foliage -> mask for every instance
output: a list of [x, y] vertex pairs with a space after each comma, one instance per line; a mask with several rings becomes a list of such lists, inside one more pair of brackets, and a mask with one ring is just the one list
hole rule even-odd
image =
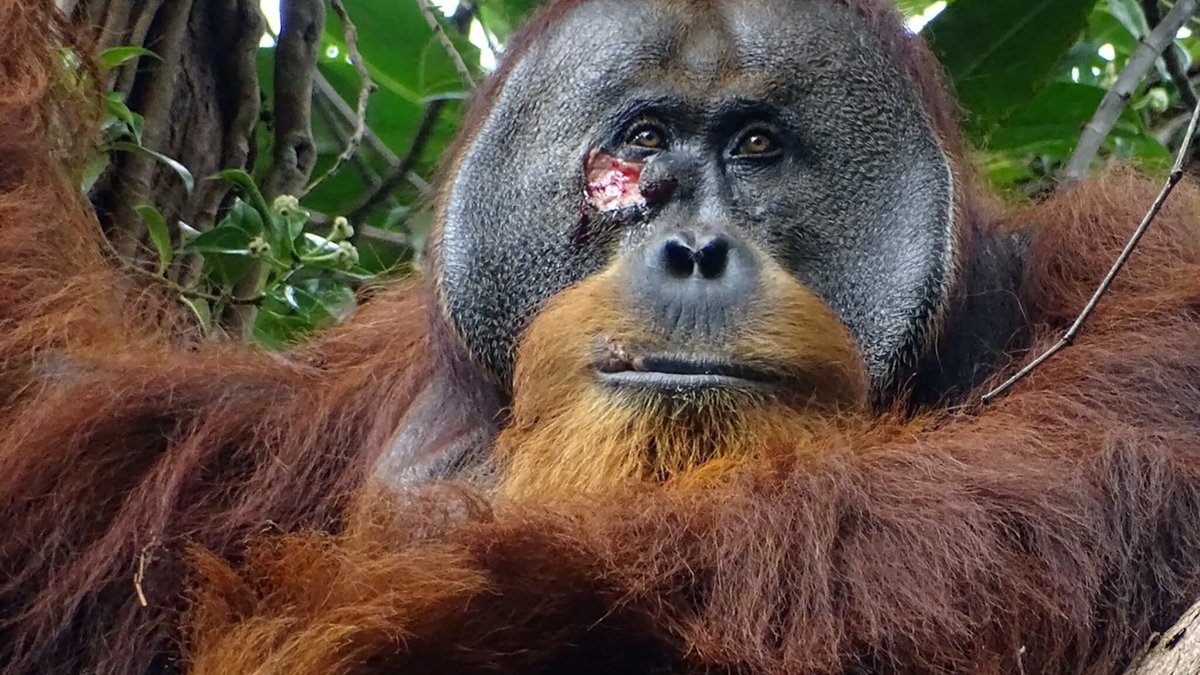
[[[954, 0], [922, 30], [942, 61], [964, 107], [966, 128], [988, 177], [1001, 191], [1042, 190], [1072, 151], [1086, 123], [1150, 27], [1138, 0]], [[1171, 157], [1165, 143], [1190, 112], [1180, 103], [1180, 92], [1160, 61], [1159, 67], [1137, 92], [1104, 146], [1110, 156], [1131, 160], [1152, 171], [1165, 168]], [[1189, 36], [1173, 47], [1187, 70], [1200, 41]], [[937, 2], [919, 1], [902, 3], [911, 15], [919, 15]]]
[[[274, 349], [341, 318], [354, 307], [355, 289], [377, 276], [405, 272], [419, 256], [428, 227], [429, 183], [460, 122], [471, 87], [485, 76], [492, 49], [499, 50], [539, 0], [484, 0], [449, 17], [430, 11], [426, 0], [346, 0], [342, 3], [358, 35], [355, 46], [336, 11], [329, 12], [318, 52], [312, 135], [317, 154], [312, 190], [268, 202], [259, 189], [271, 169], [275, 51], [270, 45], [257, 50], [257, 83], [263, 108], [254, 132], [254, 160], [212, 176], [194, 177], [181, 163], [143, 143], [144, 120], [117, 91], [109, 95], [100, 154], [84, 174], [84, 187], [89, 190], [117, 153], [140, 153], [170, 168], [190, 195], [198, 181], [226, 180], [235, 186], [214, 222], [196, 225], [177, 221], [149, 202], [135, 206], [145, 228], [144, 247], [153, 257], [133, 264], [161, 281], [189, 306], [208, 335], [221, 335], [239, 309], [249, 306], [254, 318], [245, 335]], [[1132, 0], [896, 0], [899, 8], [930, 42], [961, 99], [967, 133], [988, 179], [999, 189], [1019, 197], [1048, 189], [1104, 94], [1151, 26], [1144, 1]], [[1165, 166], [1187, 113], [1183, 81], [1161, 62], [1137, 91], [1104, 146], [1105, 155], [1127, 159], [1153, 171]], [[143, 63], [158, 57], [138, 46], [120, 46], [103, 52], [100, 67], [112, 70], [140, 57]], [[1172, 48], [1183, 71], [1189, 72], [1200, 42], [1185, 32]], [[356, 54], [374, 86], [362, 121], [356, 108], [365, 81], [350, 58]], [[186, 263], [195, 273], [182, 277], [171, 272]], [[365, 122], [363, 139], [355, 140], [355, 128]], [[431, 29], [429, 18], [436, 17], [440, 33]]]

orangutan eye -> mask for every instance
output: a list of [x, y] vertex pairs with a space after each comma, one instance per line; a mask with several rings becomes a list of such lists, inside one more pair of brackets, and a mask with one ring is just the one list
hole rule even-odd
[[656, 124], [647, 122], [640, 122], [632, 126], [626, 135], [626, 144], [642, 148], [656, 150], [663, 149], [666, 144], [666, 136], [661, 127]]
[[738, 157], [760, 157], [773, 156], [779, 152], [780, 145], [774, 134], [770, 131], [762, 129], [755, 129], [744, 134], [738, 142], [731, 155]]

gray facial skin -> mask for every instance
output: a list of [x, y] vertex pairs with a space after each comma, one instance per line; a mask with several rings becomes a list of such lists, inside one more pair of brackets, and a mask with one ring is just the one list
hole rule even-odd
[[[848, 9], [819, 0], [764, 0], [715, 6], [592, 0], [573, 10], [514, 64], [482, 126], [460, 157], [457, 175], [444, 204], [438, 287], [449, 318], [472, 356], [506, 387], [511, 378], [515, 342], [546, 298], [604, 268], [671, 227], [724, 230], [770, 256], [821, 296], [840, 316], [858, 342], [876, 388], [889, 387], [899, 369], [910, 367], [946, 300], [952, 267], [953, 178], [948, 160], [912, 86]], [[629, 220], [584, 217], [584, 164], [596, 149], [646, 160], [647, 172], [658, 161], [676, 168], [679, 187], [665, 204]], [[650, 154], [626, 144], [629, 125], [649, 119], [666, 133], [666, 145]], [[780, 149], [770, 158], [739, 159], [733, 149], [754, 129], [768, 130]]]

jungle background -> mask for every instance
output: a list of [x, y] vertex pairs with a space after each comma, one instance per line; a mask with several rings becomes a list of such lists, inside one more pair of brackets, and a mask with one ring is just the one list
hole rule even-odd
[[[212, 339], [250, 340], [270, 349], [281, 348], [346, 316], [377, 281], [413, 273], [431, 223], [428, 209], [440, 159], [457, 131], [471, 93], [495, 66], [515, 29], [540, 3], [534, 0], [58, 0], [84, 37], [81, 44], [99, 54], [99, 70], [88, 69], [70, 48], [63, 60], [82, 82], [103, 91], [102, 122], [91, 159], [78, 170], [79, 187], [91, 200], [117, 263], [179, 300], [200, 334]], [[897, 0], [910, 28], [930, 42], [960, 99], [965, 129], [982, 174], [1006, 199], [1025, 200], [1069, 184], [1099, 163], [1119, 158], [1153, 174], [1166, 173], [1187, 128], [1200, 76], [1200, 33], [1195, 0]]]

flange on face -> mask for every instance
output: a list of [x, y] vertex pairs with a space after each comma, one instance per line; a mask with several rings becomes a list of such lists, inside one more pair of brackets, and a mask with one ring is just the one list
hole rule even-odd
[[[436, 270], [445, 311], [473, 358], [506, 385], [510, 383], [516, 340], [548, 297], [612, 264], [647, 229], [702, 221], [723, 223], [818, 294], [836, 312], [858, 342], [875, 388], [887, 387], [898, 370], [911, 363], [946, 301], [952, 268], [954, 187], [951, 165], [914, 86], [852, 11], [824, 0], [772, 0], [695, 5], [586, 0], [553, 25], [511, 64], [481, 125], [456, 159], [457, 172], [443, 203]], [[611, 207], [591, 193], [597, 151], [620, 158], [634, 125], [649, 118], [666, 137], [664, 148], [694, 163], [696, 173], [686, 202], [579, 234], [590, 212]], [[769, 129], [779, 152], [768, 162], [740, 162], [729, 146], [754, 124]], [[616, 206], [638, 206], [636, 196], [619, 188]], [[630, 161], [654, 162], [647, 154]]]

